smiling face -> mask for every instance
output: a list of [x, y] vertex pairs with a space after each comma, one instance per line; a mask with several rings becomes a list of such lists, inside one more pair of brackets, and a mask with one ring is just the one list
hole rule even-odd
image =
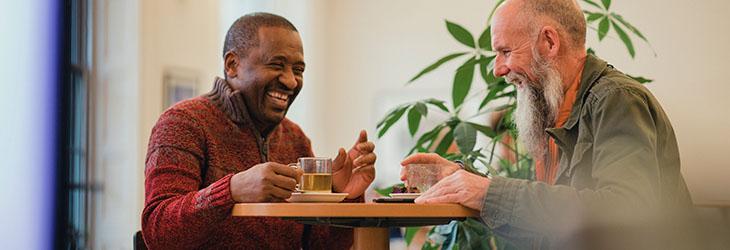
[[513, 84], [517, 87], [517, 109], [515, 113], [515, 122], [520, 135], [520, 139], [533, 157], [544, 157], [547, 146], [547, 136], [545, 129], [554, 126], [558, 112], [564, 96], [562, 78], [553, 61], [543, 57], [540, 52], [539, 44], [551, 44], [537, 38], [539, 32], [535, 28], [535, 23], [525, 19], [523, 13], [519, 13], [521, 7], [518, 1], [511, 1], [503, 5], [495, 15], [492, 25], [492, 45], [497, 54], [495, 61], [494, 74], [500, 77], [504, 77], [507, 82]]
[[231, 88], [242, 93], [248, 112], [257, 128], [261, 131], [268, 131], [279, 123], [284, 118], [289, 107], [301, 90], [303, 85], [303, 74], [305, 65], [303, 57], [303, 48], [299, 34], [291, 30], [279, 27], [261, 27], [258, 31], [258, 45], [250, 48], [242, 58], [233, 53], [226, 55], [226, 72]]
[[[518, 75], [520, 79], [527, 80], [531, 82], [537, 82], [537, 77], [531, 69], [532, 62], [534, 57], [535, 35], [528, 22], [522, 16], [519, 9], [520, 5], [509, 2], [502, 6], [495, 14], [492, 24], [492, 46], [497, 54], [495, 59], [494, 76], [503, 77], [509, 74]], [[521, 88], [528, 82], [517, 81], [512, 83]]]

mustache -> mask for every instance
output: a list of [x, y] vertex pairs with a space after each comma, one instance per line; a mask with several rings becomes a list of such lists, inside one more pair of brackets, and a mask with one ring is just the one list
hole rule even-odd
[[514, 72], [513, 70], [506, 75], [504, 77], [505, 81], [510, 84], [514, 84], [523, 83], [521, 84], [531, 83], [529, 79], [526, 75]]

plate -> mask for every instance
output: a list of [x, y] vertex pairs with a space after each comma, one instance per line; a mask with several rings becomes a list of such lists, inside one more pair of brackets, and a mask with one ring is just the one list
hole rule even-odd
[[345, 199], [348, 193], [292, 193], [292, 196], [286, 201], [295, 203], [298, 202], [310, 202], [331, 203], [336, 203], [341, 201]]
[[390, 197], [395, 198], [412, 199], [414, 199], [420, 196], [422, 194], [420, 193], [392, 193], [391, 192]]

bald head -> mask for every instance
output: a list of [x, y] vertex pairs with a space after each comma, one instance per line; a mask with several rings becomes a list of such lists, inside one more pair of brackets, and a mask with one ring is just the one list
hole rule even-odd
[[539, 30], [544, 26], [548, 25], [555, 26], [571, 46], [570, 47], [583, 49], [585, 43], [586, 31], [586, 22], [580, 7], [575, 0], [507, 0], [499, 8], [494, 17], [494, 24], [500, 23], [504, 25], [510, 26], [510, 28], [523, 30], [531, 35], [536, 35]]

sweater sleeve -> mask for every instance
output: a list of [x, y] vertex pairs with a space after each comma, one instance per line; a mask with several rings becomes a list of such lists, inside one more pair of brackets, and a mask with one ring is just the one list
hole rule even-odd
[[201, 170], [204, 164], [205, 140], [204, 134], [194, 120], [181, 111], [169, 110], [160, 119], [153, 129], [147, 153], [145, 173], [145, 205], [142, 216], [142, 229], [145, 241], [150, 249], [182, 249], [195, 248], [207, 241], [213, 228], [220, 222], [230, 216], [230, 212], [234, 204], [230, 192], [230, 174], [206, 187], [201, 187]]

